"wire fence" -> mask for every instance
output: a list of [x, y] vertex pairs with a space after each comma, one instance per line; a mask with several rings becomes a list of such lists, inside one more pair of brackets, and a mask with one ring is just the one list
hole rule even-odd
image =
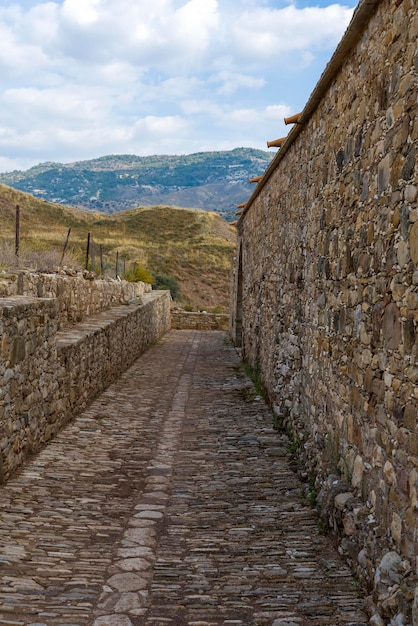
[[20, 205], [14, 205], [15, 214], [14, 245], [11, 238], [3, 237], [0, 241], [0, 267], [11, 269], [32, 269], [40, 271], [60, 271], [66, 268], [91, 272], [98, 276], [108, 276], [118, 279], [125, 278], [135, 280], [139, 265], [136, 261], [132, 261], [121, 255], [118, 249], [112, 254], [110, 250], [106, 251], [102, 244], [95, 241], [92, 232], [88, 232], [83, 255], [80, 255], [80, 251], [71, 247], [72, 227], [68, 228], [65, 238], [60, 247], [43, 245], [37, 249], [26, 245], [21, 233], [21, 223], [22, 211]]

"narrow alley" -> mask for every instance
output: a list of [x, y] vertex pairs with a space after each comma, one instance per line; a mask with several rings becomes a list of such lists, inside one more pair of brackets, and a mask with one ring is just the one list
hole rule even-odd
[[1, 487], [0, 512], [0, 625], [34, 626], [365, 626], [367, 622], [355, 582], [329, 537], [319, 534], [316, 512], [301, 499], [301, 486], [290, 465], [285, 437], [273, 429], [272, 415], [243, 373], [237, 353], [223, 332], [172, 331], [152, 348], [7, 483]]

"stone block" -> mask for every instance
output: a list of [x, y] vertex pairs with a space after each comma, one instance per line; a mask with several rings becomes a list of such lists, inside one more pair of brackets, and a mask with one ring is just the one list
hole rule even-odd
[[381, 161], [378, 166], [378, 191], [381, 195], [387, 188], [389, 184], [391, 171], [390, 169], [391, 165], [391, 155], [387, 154]]
[[400, 312], [395, 303], [389, 303], [385, 309], [383, 317], [382, 329], [386, 346], [390, 349], [395, 349], [398, 347], [401, 340], [401, 319]]
[[354, 461], [352, 476], [351, 483], [353, 487], [357, 488], [361, 487], [364, 471], [364, 463], [362, 457], [359, 455], [357, 455]]
[[418, 425], [417, 414], [417, 409], [416, 405], [411, 403], [407, 403], [404, 409], [403, 417], [403, 421], [404, 425], [409, 431], [413, 432], [417, 429]]
[[418, 193], [418, 186], [411, 184], [410, 184], [405, 187], [404, 194], [405, 203], [406, 202], [411, 204], [415, 202], [416, 202]]

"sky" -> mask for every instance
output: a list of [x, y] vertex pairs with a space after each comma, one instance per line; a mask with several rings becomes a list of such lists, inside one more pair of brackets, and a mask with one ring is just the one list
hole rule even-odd
[[266, 142], [286, 135], [290, 128], [284, 125], [283, 118], [301, 111], [349, 23], [358, 0], [135, 0], [2, 0], [0, 8], [0, 172], [24, 169], [46, 161], [66, 163], [113, 154], [189, 154], [197, 152], [249, 147], [267, 150]]

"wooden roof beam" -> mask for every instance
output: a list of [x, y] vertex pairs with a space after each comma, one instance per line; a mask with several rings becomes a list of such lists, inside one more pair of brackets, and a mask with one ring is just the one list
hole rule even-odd
[[301, 115], [301, 112], [286, 118], [285, 116], [284, 121], [285, 125], [293, 124], [295, 123], [297, 124]]
[[279, 147], [284, 143], [287, 138], [288, 137], [283, 137], [272, 141], [268, 141], [267, 143], [267, 147], [269, 148], [274, 147]]

